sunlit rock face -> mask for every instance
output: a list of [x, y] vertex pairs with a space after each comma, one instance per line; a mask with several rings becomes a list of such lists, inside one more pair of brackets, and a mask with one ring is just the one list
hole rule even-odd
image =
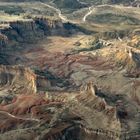
[[0, 68], [0, 82], [1, 90], [7, 90], [8, 92], [23, 93], [27, 93], [29, 94], [36, 93], [36, 76], [29, 68], [25, 68], [22, 66], [7, 66], [1, 65]]
[[[118, 140], [127, 138], [130, 139], [134, 137], [137, 138], [137, 133], [133, 134], [133, 132], [129, 133], [122, 131], [120, 117], [118, 114], [118, 110], [114, 107], [110, 106], [105, 100], [105, 99], [98, 96], [98, 87], [97, 87], [91, 82], [89, 82], [89, 83], [81, 87], [81, 88], [80, 92], [67, 93], [63, 93], [56, 96], [58, 93], [53, 94], [49, 93], [45, 93], [47, 94], [46, 98], [48, 99], [51, 104], [52, 100], [56, 106], [57, 104], [57, 109], [58, 109], [57, 113], [53, 119], [50, 123], [51, 127], [48, 132], [45, 128], [39, 138], [41, 140], [50, 139], [54, 140], [61, 139], [67, 140], [68, 139], [86, 140], [84, 139], [91, 140], [94, 138], [98, 140], [103, 140], [101, 139], [109, 140], [113, 139], [114, 140]], [[55, 112], [53, 107], [51, 110]], [[97, 123], [97, 120], [101, 120], [99, 121]], [[104, 119], [101, 118], [103, 117]]]
[[139, 111], [140, 105], [140, 48], [140, 12], [138, 0], [81, 0], [19, 0], [1, 0], [0, 5], [0, 140], [140, 140], [140, 115]]
[[[86, 139], [91, 140], [95, 138], [99, 140], [103, 138], [110, 140], [118, 140], [121, 135], [121, 125], [119, 119], [117, 117], [116, 108], [113, 107], [107, 104], [105, 100], [101, 98], [96, 95], [97, 91], [97, 87], [96, 89], [91, 82], [85, 86], [83, 86], [80, 92], [67, 93], [65, 92], [60, 94], [56, 92], [50, 93], [46, 93], [46, 96], [34, 94], [26, 95], [22, 94], [14, 98], [14, 101], [9, 104], [0, 105], [0, 110], [1, 108], [0, 114], [4, 116], [8, 116], [8, 118], [1, 118], [5, 120], [5, 125], [1, 125], [0, 131], [2, 134], [0, 138], [4, 138], [5, 140], [9, 140], [11, 135], [16, 140], [24, 138], [31, 138], [35, 140], [37, 136], [39, 140], [52, 139], [50, 140], [65, 139], [63, 140], [72, 139], [82, 140]], [[20, 131], [20, 136], [18, 130], [15, 130], [13, 136], [12, 130], [17, 128], [24, 129]], [[6, 111], [16, 116], [15, 118], [11, 118], [11, 117]], [[27, 125], [27, 122], [30, 123], [30, 126]], [[98, 123], [97, 120], [101, 120]], [[24, 117], [27, 115], [28, 117]], [[59, 94], [58, 96], [55, 95]], [[104, 119], [101, 118], [104, 117]]]

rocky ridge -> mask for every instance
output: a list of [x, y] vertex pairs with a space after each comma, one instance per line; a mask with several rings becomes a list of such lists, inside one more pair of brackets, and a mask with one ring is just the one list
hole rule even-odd
[[[15, 8], [13, 12], [15, 15], [2, 14], [2, 21], [0, 24], [0, 65], [0, 81], [0, 140], [18, 140], [22, 139], [29, 140], [69, 140], [91, 140], [95, 139], [100, 140], [137, 140], [140, 138], [139, 127], [139, 112], [140, 98], [139, 94], [140, 88], [140, 73], [139, 28], [139, 22], [133, 27], [125, 23], [133, 24], [126, 16], [127, 23], [121, 17], [122, 23], [116, 27], [112, 24], [107, 25], [107, 23], [100, 17], [102, 24], [98, 25], [93, 22], [89, 25], [87, 21], [83, 22], [82, 18], [90, 13], [93, 7], [78, 9], [79, 20], [76, 19], [78, 15], [74, 14], [76, 20], [65, 20], [69, 14], [69, 11], [74, 11], [78, 8], [72, 9], [57, 9], [58, 6], [50, 2], [45, 3], [41, 2], [35, 4], [32, 10], [29, 8], [32, 3], [17, 4], [17, 14]], [[104, 13], [104, 9], [100, 10], [101, 8], [105, 8], [106, 12], [113, 12], [117, 18], [111, 18], [110, 23], [115, 20], [117, 24], [119, 18], [116, 15], [118, 9], [123, 10], [118, 14], [138, 17], [140, 9], [132, 7], [127, 7], [116, 5], [107, 5], [99, 6], [98, 12]], [[60, 18], [49, 18], [45, 16], [39, 16], [41, 10], [44, 14], [47, 8], [52, 15], [54, 11]], [[31, 10], [30, 14], [27, 12], [24, 16], [18, 15], [20, 5], [24, 9]], [[8, 6], [6, 13], [11, 12], [14, 7], [9, 10]], [[75, 2], [82, 4], [82, 0]], [[34, 10], [37, 15], [33, 17]], [[110, 7], [112, 11], [107, 8]], [[120, 1], [114, 1], [115, 3]]]
[[[41, 125], [37, 125], [33, 129], [27, 128], [27, 131], [24, 127], [23, 131], [14, 131], [16, 135], [12, 136], [15, 139], [27, 138], [32, 138], [34, 132], [35, 137], [39, 133], [41, 134], [37, 137], [41, 140], [48, 139], [59, 139], [57, 138], [64, 139], [69, 139], [74, 137], [79, 139], [81, 134], [85, 138], [91, 139], [94, 137], [101, 139], [103, 135], [107, 139], [114, 139], [121, 137], [115, 131], [116, 131], [120, 130], [120, 123], [117, 117], [116, 110], [114, 107], [108, 106], [105, 100], [100, 98], [96, 95], [96, 91], [93, 87], [92, 83], [89, 83], [85, 88], [85, 90], [83, 90], [79, 93], [63, 93], [57, 96], [53, 95], [53, 93], [46, 93], [45, 99], [43, 96], [39, 98], [35, 95], [22, 95], [16, 98], [14, 102], [10, 106], [8, 105], [0, 106], [1, 110], [8, 112], [17, 116], [25, 113], [29, 107], [31, 109], [28, 113], [32, 114], [32, 118], [36, 118], [40, 122], [41, 120]], [[0, 138], [4, 137], [7, 140], [8, 140], [8, 135], [11, 135], [11, 131], [1, 134]], [[18, 117], [24, 121], [19, 123], [19, 124], [15, 125], [16, 127], [20, 124], [25, 125], [26, 119], [25, 121], [23, 116], [22, 118]], [[5, 128], [1, 127], [1, 132], [7, 129], [13, 129], [5, 125]], [[31, 123], [34, 125], [36, 125], [35, 120], [30, 119]], [[114, 131], [108, 132], [110, 131], [105, 129], [109, 127], [114, 130]], [[96, 119], [100, 119], [100, 123], [103, 125], [97, 124]], [[27, 105], [19, 109], [23, 103]], [[101, 116], [103, 115], [105, 119], [102, 121]], [[28, 104], [27, 102], [29, 98], [32, 98]], [[110, 127], [107, 122], [108, 122], [110, 119]], [[4, 112], [0, 111], [0, 113], [4, 115]], [[74, 133], [76, 129], [79, 133]], [[18, 133], [22, 132], [19, 137]], [[89, 118], [86, 117], [88, 113]], [[38, 102], [35, 102], [37, 98]], [[105, 132], [100, 135], [103, 131]], [[94, 107], [94, 112], [92, 111]], [[97, 112], [99, 113], [97, 117]], [[53, 117], [48, 117], [51, 115]], [[47, 122], [48, 128], [46, 125]], [[10, 109], [14, 108], [14, 110]], [[30, 131], [30, 133], [27, 132]], [[26, 132], [26, 138], [25, 134]], [[60, 125], [61, 122], [61, 127]]]

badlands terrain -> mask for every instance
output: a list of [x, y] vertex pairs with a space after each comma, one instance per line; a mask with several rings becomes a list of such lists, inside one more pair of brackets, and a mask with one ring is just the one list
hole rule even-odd
[[140, 0], [0, 0], [0, 140], [140, 140]]

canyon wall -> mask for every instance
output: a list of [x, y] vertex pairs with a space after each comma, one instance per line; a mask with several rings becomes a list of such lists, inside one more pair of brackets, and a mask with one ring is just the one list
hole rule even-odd
[[[2, 24], [7, 24], [10, 26], [6, 28], [4, 27], [0, 29], [0, 48], [2, 49], [6, 48], [11, 49], [17, 48], [15, 47], [19, 46], [21, 47], [21, 44], [31, 43], [35, 43], [39, 40], [42, 39], [47, 36], [53, 36], [57, 35], [62, 36], [67, 35], [69, 34], [68, 30], [64, 27], [64, 25], [61, 20], [55, 19], [49, 19], [41, 17], [34, 17], [30, 20], [20, 21], [13, 21], [4, 23]], [[20, 45], [19, 44], [20, 42]]]
[[0, 65], [0, 91], [5, 90], [6, 88], [7, 92], [12, 93], [16, 93], [21, 94], [19, 93], [28, 94], [36, 93], [36, 75], [28, 68], [26, 68], [22, 66], [8, 66]]

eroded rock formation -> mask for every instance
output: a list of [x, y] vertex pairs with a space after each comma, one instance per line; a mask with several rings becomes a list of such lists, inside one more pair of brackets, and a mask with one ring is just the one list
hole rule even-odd
[[0, 68], [0, 88], [1, 86], [0, 90], [7, 90], [8, 92], [12, 92], [20, 94], [21, 93], [27, 94], [31, 94], [36, 93], [36, 76], [29, 68], [25, 68], [22, 66], [7, 66], [1, 65]]
[[[102, 139], [102, 138], [110, 140], [118, 140], [120, 136], [120, 133], [118, 133], [121, 129], [120, 123], [116, 115], [116, 109], [108, 105], [105, 100], [97, 96], [96, 91], [91, 82], [80, 92], [68, 93], [47, 93], [47, 96], [41, 95], [29, 95], [20, 95], [16, 98], [14, 100], [10, 105], [4, 105], [0, 106], [1, 111], [0, 112], [3, 116], [8, 116], [7, 120], [5, 120], [5, 124], [9, 122], [9, 125], [3, 126], [1, 125], [0, 131], [3, 133], [0, 138], [4, 138], [5, 140], [9, 140], [10, 134], [16, 140], [24, 138], [28, 138], [27, 139], [31, 138], [35, 140], [38, 138], [39, 140], [52, 139], [50, 140], [65, 139], [63, 140], [70, 139], [86, 139], [91, 140], [95, 138], [98, 140]], [[16, 116], [12, 119], [11, 115], [7, 113], [8, 112]], [[21, 128], [19, 130], [15, 130], [13, 135], [13, 129], [17, 128]], [[31, 124], [30, 127], [27, 126], [26, 125], [27, 122]], [[10, 124], [14, 123], [13, 128]], [[4, 133], [5, 131], [10, 131], [6, 133]], [[60, 94], [57, 97], [56, 94]], [[98, 123], [97, 120], [101, 120]], [[34, 135], [37, 138], [33, 138]], [[35, 128], [30, 128], [33, 126]], [[5, 118], [0, 119], [6, 119]], [[104, 117], [104, 119], [101, 118]]]
[[[139, 125], [139, 121], [140, 115], [139, 111], [140, 99], [139, 93], [140, 89], [140, 65], [139, 36], [139, 9], [135, 7], [129, 7], [134, 4], [126, 1], [128, 8], [121, 5], [105, 5], [97, 6], [99, 2], [92, 5], [92, 2], [79, 0], [75, 2], [79, 5], [72, 5], [72, 1], [67, 2], [61, 1], [60, 6], [58, 1], [48, 1], [21, 3], [0, 3], [0, 10], [6, 8], [1, 14], [2, 19], [0, 22], [0, 140], [94, 140], [140, 140]], [[118, 1], [111, 1], [114, 3], [121, 3]], [[90, 7], [82, 8], [81, 5]], [[74, 8], [69, 10], [69, 6]], [[58, 7], [64, 7], [61, 9]]]

